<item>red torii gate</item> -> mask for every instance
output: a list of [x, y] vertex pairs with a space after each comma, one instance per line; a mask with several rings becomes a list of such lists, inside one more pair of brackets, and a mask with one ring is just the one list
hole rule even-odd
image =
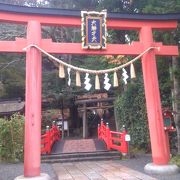
[[[9, 22], [21, 24], [27, 24], [27, 38], [18, 38], [14, 41], [0, 41], [0, 52], [11, 52], [24, 53], [22, 49], [31, 44], [37, 45], [49, 53], [68, 54], [104, 55], [117, 55], [121, 54], [126, 55], [138, 55], [151, 46], [160, 47], [160, 50], [152, 50], [144, 55], [142, 58], [142, 66], [144, 82], [147, 109], [152, 151], [153, 164], [158, 165], [167, 165], [170, 157], [169, 146], [167, 142], [163, 124], [161, 104], [159, 90], [159, 89], [155, 55], [168, 56], [178, 56], [178, 46], [166, 46], [153, 40], [152, 30], [157, 29], [161, 30], [174, 29], [177, 27], [177, 23], [179, 16], [175, 15], [142, 15], [136, 14], [136, 15], [109, 13], [107, 21], [107, 28], [113, 29], [134, 30], [139, 31], [139, 37], [140, 41], [134, 42], [130, 45], [124, 44], [108, 44], [106, 50], [85, 50], [81, 48], [81, 43], [56, 43], [51, 41], [51, 39], [41, 39], [41, 25], [53, 25], [71, 27], [80, 27], [81, 25], [80, 11], [75, 11], [40, 8], [34, 8], [6, 5], [0, 4], [0, 22]], [[32, 46], [26, 52], [26, 97], [25, 120], [25, 133], [24, 156], [24, 177], [33, 177], [41, 179], [40, 172], [41, 119], [41, 79], [42, 59], [40, 51]]]

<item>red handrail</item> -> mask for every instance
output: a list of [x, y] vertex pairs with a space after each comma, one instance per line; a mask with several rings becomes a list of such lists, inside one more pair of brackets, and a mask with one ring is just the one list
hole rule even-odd
[[117, 150], [122, 153], [125, 154], [129, 153], [128, 152], [128, 143], [125, 139], [125, 138], [127, 134], [127, 132], [124, 128], [123, 132], [119, 132], [111, 131], [108, 125], [108, 122], [107, 125], [104, 124], [102, 119], [100, 126], [99, 124], [98, 127], [98, 139], [103, 139], [106, 144], [108, 150], [113, 149]]
[[47, 154], [45, 153], [50, 154], [51, 152], [52, 146], [56, 140], [57, 141], [60, 140], [60, 132], [57, 126], [56, 125], [52, 125], [52, 127], [49, 131], [49, 129], [47, 129], [45, 134], [41, 135], [41, 154]]

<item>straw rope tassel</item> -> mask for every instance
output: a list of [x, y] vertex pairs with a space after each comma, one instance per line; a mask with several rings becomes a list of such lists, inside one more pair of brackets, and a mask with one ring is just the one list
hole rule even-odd
[[117, 72], [115, 70], [114, 75], [114, 84], [113, 82], [114, 87], [118, 87], [119, 85], [118, 81]]
[[81, 87], [81, 82], [80, 75], [79, 71], [76, 71], [76, 86]]
[[65, 74], [64, 67], [61, 63], [59, 66], [59, 77], [61, 78], [65, 78]]
[[95, 80], [95, 89], [98, 90], [100, 89], [100, 84], [99, 77], [96, 73]]
[[135, 69], [133, 63], [131, 63], [130, 67], [131, 79], [136, 78]]
[[[29, 45], [24, 48], [23, 47], [23, 51], [27, 51], [28, 48], [34, 47], [38, 49], [40, 51], [46, 55], [50, 58], [57, 62], [63, 66], [71, 68], [72, 70], [79, 71], [84, 73], [93, 74], [104, 74], [114, 72], [124, 68], [130, 65], [139, 59], [145, 54], [149, 51], [153, 49], [158, 49], [159, 51], [160, 47], [150, 47], [148, 48], [140, 54], [134, 58], [130, 61], [117, 67], [112, 68], [103, 70], [93, 70], [77, 67], [62, 61], [62, 60], [59, 59], [50, 54], [43, 49], [38, 46], [34, 44], [31, 44]], [[106, 78], [107, 80], [107, 77]]]

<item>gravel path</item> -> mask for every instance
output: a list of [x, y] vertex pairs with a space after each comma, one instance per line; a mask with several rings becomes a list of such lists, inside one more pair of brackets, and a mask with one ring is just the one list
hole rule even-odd
[[[126, 166], [133, 169], [146, 174], [144, 171], [144, 167], [147, 163], [151, 163], [152, 161], [151, 155], [137, 155], [135, 158], [122, 160], [120, 161], [116, 161], [116, 163], [118, 163], [122, 165]], [[159, 180], [180, 180], [180, 171], [178, 174], [172, 175], [164, 175], [166, 176], [158, 175], [150, 175], [153, 177], [157, 178]]]
[[[13, 164], [0, 163], [0, 180], [13, 180], [18, 176], [24, 175], [23, 174], [23, 163]], [[50, 164], [41, 164], [41, 172], [44, 173], [48, 173], [52, 180], [56, 180], [56, 176], [52, 167]]]

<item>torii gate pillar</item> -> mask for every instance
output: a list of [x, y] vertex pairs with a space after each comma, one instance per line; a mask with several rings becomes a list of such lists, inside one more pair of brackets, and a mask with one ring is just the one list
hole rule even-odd
[[[15, 180], [37, 179], [35, 180], [50, 180], [50, 177], [46, 174], [40, 172], [40, 164], [41, 158], [40, 160], [41, 140], [41, 85], [42, 77], [41, 73], [42, 65], [42, 57], [40, 52], [35, 48], [29, 48], [26, 52], [26, 93], [25, 116], [25, 129], [24, 152], [24, 176], [18, 176]], [[40, 45], [41, 41], [41, 26], [40, 22], [36, 21], [29, 21], [27, 28], [27, 45], [32, 44]]]
[[[169, 148], [167, 144], [164, 128], [162, 114], [160, 97], [158, 79], [157, 71], [156, 62], [154, 51], [150, 51], [142, 57], [142, 67], [143, 73], [144, 83], [146, 102], [147, 111], [149, 127], [151, 143], [152, 153], [153, 162], [158, 165], [161, 165], [168, 164], [170, 158], [169, 153]], [[143, 44], [145, 49], [151, 46], [152, 46], [153, 40], [151, 27], [142, 27], [141, 31], [140, 32], [140, 40]]]
[[[145, 166], [144, 169], [147, 173], [160, 174], [173, 174], [177, 172], [179, 170], [177, 166], [173, 165], [169, 165], [168, 163], [170, 159], [170, 153], [168, 141], [167, 141], [163, 123], [160, 95], [157, 69], [156, 60], [154, 51], [151, 51], [142, 56], [142, 66], [144, 82], [145, 94], [148, 119], [149, 128], [151, 144], [152, 154], [153, 163], [150, 163]], [[145, 26], [141, 28], [140, 35], [140, 41], [143, 45], [145, 49], [152, 46], [153, 45], [153, 41], [152, 28], [149, 26]]]

